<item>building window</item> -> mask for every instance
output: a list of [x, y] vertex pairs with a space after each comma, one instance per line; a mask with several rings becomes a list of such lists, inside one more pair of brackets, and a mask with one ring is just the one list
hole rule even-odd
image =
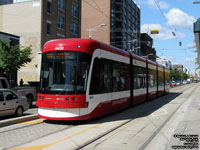
[[57, 16], [57, 27], [60, 29], [64, 29], [62, 30], [66, 29], [64, 27], [64, 19], [65, 21], [64, 17], [60, 16]]
[[47, 21], [47, 29], [46, 33], [47, 35], [51, 35], [51, 22], [49, 21]]
[[78, 35], [78, 24], [77, 24], [73, 22], [72, 23], [72, 33], [76, 35]]
[[78, 7], [74, 5], [72, 5], [72, 16], [78, 18]]
[[65, 0], [58, 0], [58, 9], [62, 11], [65, 11]]
[[51, 1], [47, 1], [47, 11], [50, 15], [51, 13]]
[[65, 35], [57, 33], [57, 39], [61, 39], [65, 38]]

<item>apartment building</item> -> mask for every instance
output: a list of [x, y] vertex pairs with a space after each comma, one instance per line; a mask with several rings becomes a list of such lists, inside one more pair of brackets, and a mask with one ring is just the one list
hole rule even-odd
[[53, 39], [62, 38], [71, 38], [80, 37], [81, 33], [80, 23], [81, 23], [81, 0], [69, 0], [71, 1], [63, 0], [11, 0], [7, 1], [3, 0], [0, 4], [0, 31], [20, 36], [20, 44], [23, 46], [27, 46], [32, 45], [32, 61], [24, 67], [19, 70], [18, 75], [18, 80], [22, 78], [25, 82], [30, 81], [39, 81], [41, 61], [41, 56], [42, 48], [45, 42]]
[[146, 33], [142, 33], [140, 34], [141, 38], [140, 36], [141, 50], [141, 54], [142, 56], [147, 58], [155, 62], [156, 62], [156, 52], [155, 48], [151, 47], [153, 46], [153, 39]]
[[82, 14], [81, 12], [82, 17], [81, 26], [82, 24], [81, 33], [81, 37], [84, 38], [89, 38], [89, 34], [92, 35], [92, 38], [112, 45], [122, 49], [128, 50], [140, 55], [140, 42], [139, 43], [140, 37], [140, 7], [132, 0], [85, 0], [83, 1], [82, 2]]

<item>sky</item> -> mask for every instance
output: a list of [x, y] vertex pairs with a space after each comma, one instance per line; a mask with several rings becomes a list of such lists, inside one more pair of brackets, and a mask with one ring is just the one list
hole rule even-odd
[[[141, 32], [150, 34], [149, 30], [159, 30], [159, 34], [153, 34], [149, 35], [153, 38], [153, 46], [156, 50], [157, 56], [161, 56], [171, 60], [172, 64], [182, 64], [186, 68], [190, 70], [190, 74], [197, 66], [195, 64], [195, 60], [197, 56], [195, 45], [195, 41], [193, 29], [193, 23], [197, 21], [198, 18], [200, 18], [200, 4], [193, 4], [194, 1], [200, 1], [200, 0], [135, 0], [140, 7], [141, 15]], [[173, 32], [177, 35], [173, 36], [172, 32]], [[183, 43], [179, 46], [179, 42]]]

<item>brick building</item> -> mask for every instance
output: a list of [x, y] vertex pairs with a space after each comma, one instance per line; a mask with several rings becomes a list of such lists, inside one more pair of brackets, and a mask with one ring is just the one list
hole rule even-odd
[[19, 70], [18, 75], [18, 79], [23, 78], [24, 81], [39, 81], [40, 72], [41, 56], [42, 47], [46, 41], [53, 39], [59, 38], [63, 38], [80, 37], [81, 31], [80, 25], [81, 15], [81, 1], [77, 0], [69, 0], [71, 1], [63, 0], [11, 0], [7, 1], [3, 0], [0, 4], [0, 31], [6, 32], [12, 34], [20, 36], [20, 44], [24, 46], [32, 45], [32, 62], [28, 64], [24, 67]]
[[178, 71], [183, 72], [183, 65], [176, 64], [172, 66], [174, 67], [172, 68], [176, 68]]

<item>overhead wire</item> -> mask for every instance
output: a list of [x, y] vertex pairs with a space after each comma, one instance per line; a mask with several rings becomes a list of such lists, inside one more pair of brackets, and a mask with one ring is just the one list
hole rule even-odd
[[177, 37], [175, 33], [175, 29], [173, 32], [173, 30], [169, 24], [168, 25], [168, 21], [161, 8], [160, 7], [160, 6], [156, 0], [154, 0], [154, 2], [159, 10], [164, 19], [165, 20], [168, 27], [171, 31], [174, 37], [175, 35], [176, 39]]

